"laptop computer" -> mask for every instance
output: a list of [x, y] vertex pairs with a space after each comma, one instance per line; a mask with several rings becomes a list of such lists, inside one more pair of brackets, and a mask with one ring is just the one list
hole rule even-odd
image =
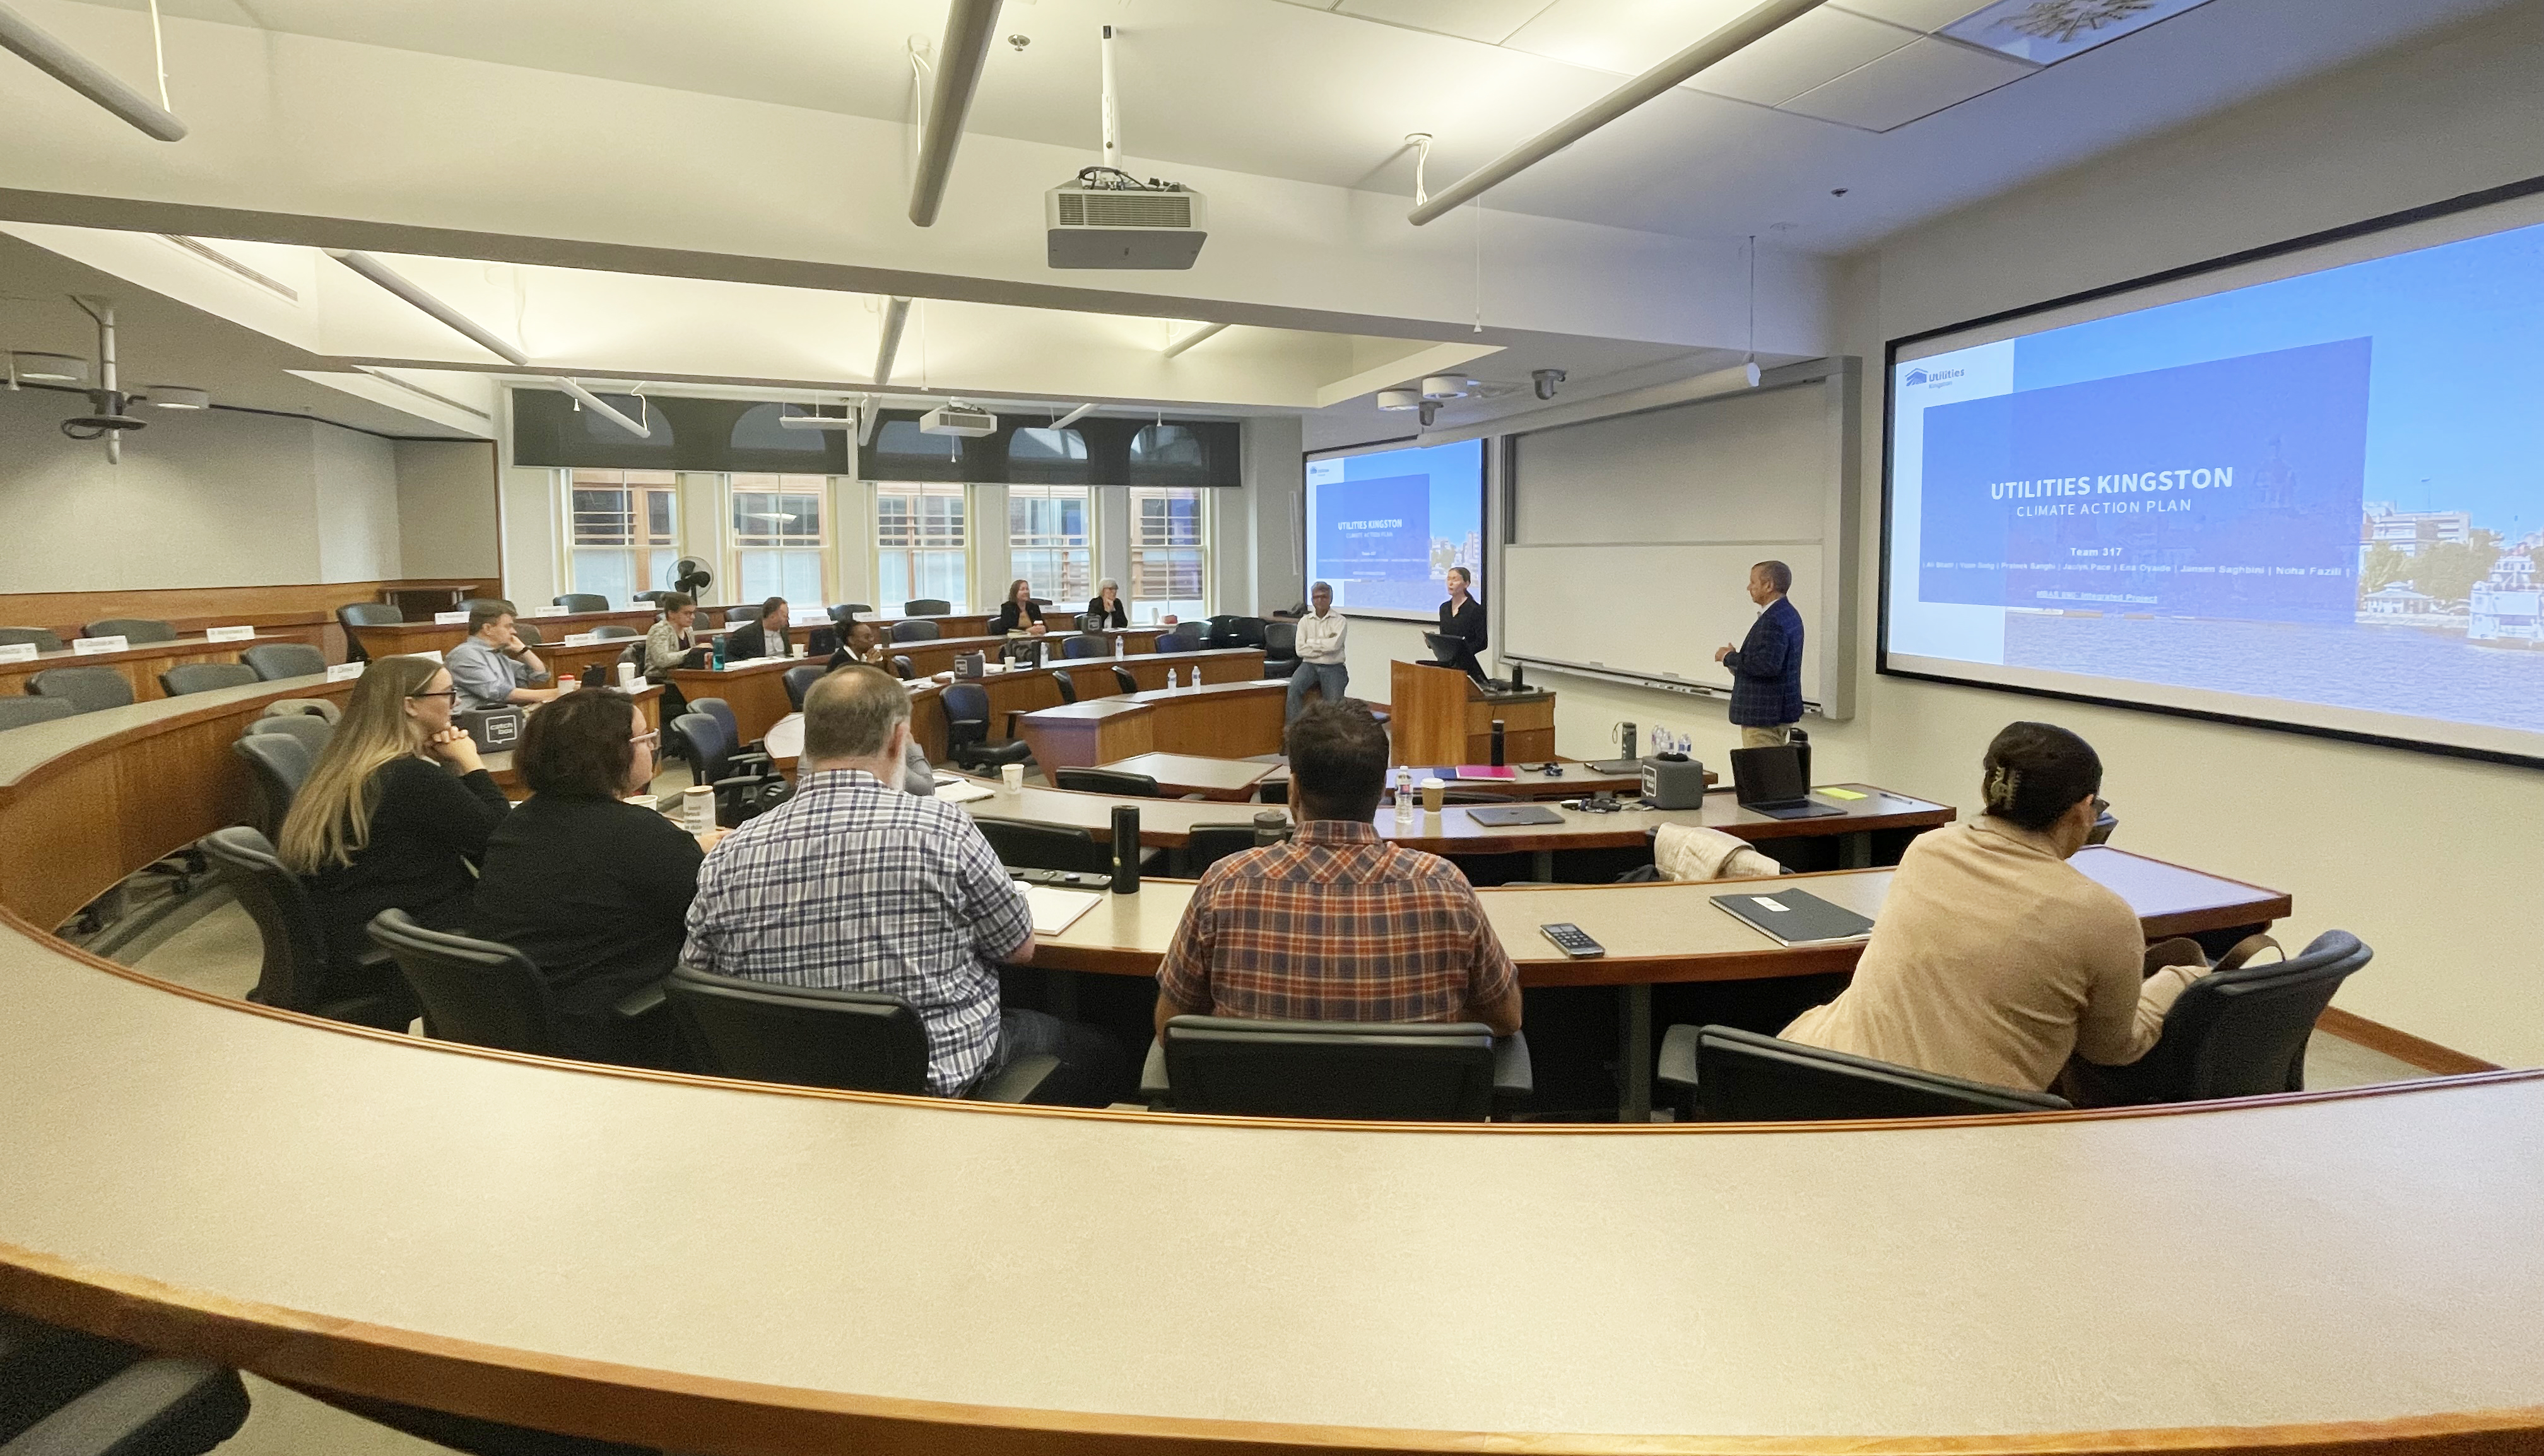
[[1474, 823], [1487, 826], [1504, 827], [1563, 823], [1561, 813], [1541, 805], [1518, 805], [1474, 807], [1469, 809], [1469, 818]]
[[1820, 804], [1810, 799], [1800, 766], [1798, 748], [1784, 746], [1733, 749], [1730, 754], [1736, 799], [1742, 808], [1780, 819], [1845, 815], [1849, 811], [1842, 806]]

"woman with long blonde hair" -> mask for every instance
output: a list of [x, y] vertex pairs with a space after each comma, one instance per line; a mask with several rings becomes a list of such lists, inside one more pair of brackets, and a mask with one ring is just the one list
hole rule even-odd
[[994, 633], [1028, 632], [1039, 635], [1046, 631], [1041, 609], [1032, 599], [1029, 578], [1016, 578], [1010, 585], [1007, 595], [991, 629]]
[[508, 810], [507, 801], [480, 763], [474, 742], [450, 724], [454, 696], [448, 672], [431, 658], [401, 655], [374, 660], [358, 681], [343, 717], [296, 795], [278, 832], [278, 857], [304, 880], [322, 924], [331, 960], [341, 972], [352, 973], [367, 946], [366, 925], [379, 911], [396, 906], [430, 929], [465, 930], [475, 883], [473, 867], [483, 860], [489, 835]]

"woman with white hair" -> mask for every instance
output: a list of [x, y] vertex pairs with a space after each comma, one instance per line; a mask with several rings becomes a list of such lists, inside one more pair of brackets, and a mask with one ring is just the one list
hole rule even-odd
[[1099, 580], [1095, 595], [1087, 605], [1081, 631], [1101, 631], [1128, 628], [1127, 607], [1121, 598], [1119, 582], [1110, 577]]

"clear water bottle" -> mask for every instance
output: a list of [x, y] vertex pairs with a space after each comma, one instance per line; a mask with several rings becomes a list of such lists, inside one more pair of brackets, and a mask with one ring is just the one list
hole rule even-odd
[[1176, 669], [1170, 667], [1167, 674], [1166, 685], [1166, 690], [1173, 691], [1177, 688], [1178, 682]]
[[1393, 771], [1393, 796], [1395, 816], [1399, 823], [1409, 823], [1415, 818], [1411, 769], [1406, 766], [1399, 766]]
[[1117, 660], [1122, 659], [1126, 654], [1124, 638], [1120, 634], [1115, 634], [1113, 643], [1114, 649], [1114, 655]]

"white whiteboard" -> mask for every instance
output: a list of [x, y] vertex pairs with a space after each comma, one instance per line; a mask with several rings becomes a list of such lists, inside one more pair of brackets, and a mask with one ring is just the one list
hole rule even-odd
[[1761, 560], [1783, 560], [1795, 574], [1789, 597], [1804, 615], [1803, 690], [1806, 701], [1821, 703], [1823, 625], [1811, 620], [1811, 604], [1822, 601], [1822, 547], [1814, 543], [1750, 542], [1716, 543], [1509, 545], [1503, 552], [1499, 655], [1540, 664], [1568, 666], [1729, 691], [1731, 674], [1711, 657], [1718, 647], [1742, 643], [1759, 610], [1744, 593], [1750, 567]]

